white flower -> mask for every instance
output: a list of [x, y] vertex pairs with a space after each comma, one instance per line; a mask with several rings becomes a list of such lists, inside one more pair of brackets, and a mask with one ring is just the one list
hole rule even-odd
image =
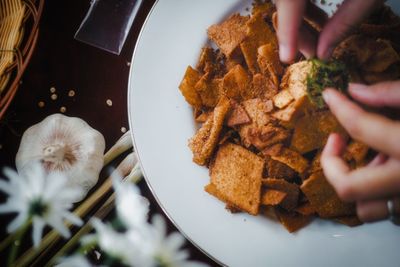
[[33, 241], [35, 248], [39, 245], [44, 227], [47, 223], [67, 239], [71, 235], [63, 220], [65, 219], [78, 226], [82, 224], [82, 220], [67, 210], [72, 207], [74, 199], [81, 193], [80, 189], [68, 187], [66, 178], [60, 172], [54, 172], [46, 173], [39, 163], [35, 163], [28, 167], [24, 175], [19, 175], [11, 169], [5, 168], [4, 173], [8, 177], [9, 182], [0, 179], [0, 190], [10, 195], [5, 203], [0, 205], [0, 213], [17, 212], [17, 217], [8, 225], [7, 232], [13, 232], [17, 230], [29, 220], [32, 220], [33, 232]]
[[209, 265], [198, 262], [188, 261], [189, 255], [187, 251], [181, 249], [185, 242], [185, 240], [183, 236], [177, 232], [175, 232], [167, 236], [167, 231], [165, 222], [163, 218], [159, 215], [154, 215], [152, 219], [152, 223], [151, 227], [152, 237], [151, 243], [153, 244], [152, 250], [153, 257], [156, 261], [154, 266], [173, 267], [204, 267]]
[[149, 208], [149, 202], [147, 199], [140, 195], [140, 191], [138, 187], [134, 184], [130, 182], [124, 182], [118, 175], [113, 175], [113, 185], [116, 195], [116, 208], [118, 216], [125, 225], [129, 228], [140, 228], [147, 223]]
[[82, 255], [72, 255], [72, 256], [61, 258], [60, 262], [56, 265], [54, 266], [57, 267], [91, 267], [91, 265], [87, 259]]
[[[131, 266], [138, 266], [142, 267], [151, 266], [151, 258], [146, 257], [141, 251], [142, 247], [141, 241], [142, 241], [141, 237], [135, 240], [129, 234], [116, 232], [110, 225], [102, 223], [99, 219], [93, 217], [92, 223], [96, 231], [95, 237], [96, 237], [98, 246], [104, 251], [107, 255], [117, 259], [126, 265]], [[88, 240], [93, 240], [93, 238], [88, 238]]]

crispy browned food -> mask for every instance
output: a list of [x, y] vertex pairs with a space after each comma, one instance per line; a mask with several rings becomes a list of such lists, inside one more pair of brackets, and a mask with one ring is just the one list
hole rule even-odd
[[[334, 51], [333, 56], [345, 62], [347, 62], [352, 73], [356, 73], [363, 81], [370, 84], [387, 80], [394, 80], [400, 77], [400, 57], [389, 41], [385, 40], [371, 38], [364, 35], [352, 35], [343, 41]], [[364, 49], [360, 49], [361, 46]]]
[[200, 96], [196, 90], [195, 87], [196, 83], [200, 80], [201, 77], [198, 71], [197, 71], [190, 66], [188, 66], [185, 73], [183, 78], [179, 86], [179, 88], [182, 94], [187, 102], [194, 107], [199, 108], [203, 105], [202, 104]]
[[293, 136], [291, 142], [291, 148], [302, 154], [318, 149], [322, 148], [325, 144], [330, 133], [336, 132], [341, 134], [345, 136], [346, 134], [345, 130], [341, 126], [333, 114], [329, 111], [320, 111], [313, 114], [304, 116], [299, 118], [295, 126]]
[[276, 47], [270, 43], [260, 46], [258, 49], [257, 60], [260, 70], [263, 74], [271, 79], [278, 88], [279, 85], [279, 77], [283, 74], [284, 70], [282, 65], [280, 61], [278, 51]]
[[218, 142], [219, 136], [221, 132], [223, 126], [224, 120], [230, 108], [230, 103], [226, 98], [222, 98], [215, 109], [212, 114], [197, 132], [189, 141], [189, 146], [193, 153], [193, 161], [200, 165], [205, 165], [208, 163], [211, 156]]
[[207, 31], [209, 38], [217, 44], [217, 45], [226, 56], [229, 57], [244, 39], [246, 36], [247, 31], [247, 27], [246, 23], [249, 18], [242, 16], [238, 14], [234, 14], [226, 20], [220, 24], [216, 24], [209, 27]]
[[301, 174], [301, 173], [305, 172], [308, 167], [309, 164], [307, 160], [302, 155], [297, 152], [285, 147], [281, 144], [277, 144], [264, 150], [263, 149], [263, 154], [267, 156], [269, 156], [274, 160], [278, 161], [285, 164], [291, 168], [292, 169]]
[[301, 186], [301, 190], [306, 196], [312, 206], [321, 218], [329, 218], [345, 216], [355, 215], [355, 208], [354, 203], [346, 203], [340, 200], [336, 193], [334, 189], [329, 183], [326, 179], [321, 171], [312, 174], [309, 178], [305, 180]]
[[222, 86], [222, 90], [224, 94], [228, 97], [236, 100], [241, 101], [243, 98], [251, 88], [251, 78], [247, 72], [242, 66], [238, 64], [233, 68], [224, 76]]
[[259, 211], [261, 192], [261, 182], [264, 165], [264, 160], [260, 157], [246, 149], [238, 145], [227, 143], [219, 148], [216, 154], [215, 159], [210, 167], [210, 183], [214, 185], [223, 200], [253, 215], [257, 215]]
[[288, 128], [293, 128], [299, 118], [314, 111], [316, 106], [312, 103], [311, 103], [308, 97], [304, 95], [304, 96], [294, 101], [284, 108], [273, 113], [273, 117], [279, 120], [281, 124]]
[[316, 213], [315, 210], [309, 202], [305, 202], [296, 207], [295, 211], [300, 214], [307, 216], [312, 215]]
[[358, 226], [362, 224], [363, 224], [363, 222], [359, 220], [359, 218], [355, 215], [351, 215], [353, 216], [344, 216], [335, 218], [335, 222], [336, 221], [340, 223], [351, 227]]
[[237, 102], [233, 100], [231, 100], [231, 110], [227, 116], [226, 120], [226, 124], [227, 126], [232, 127], [243, 124], [252, 122], [249, 116], [243, 106]]
[[307, 76], [311, 70], [312, 63], [307, 61], [301, 61], [291, 65], [287, 68], [285, 73], [282, 79], [280, 86], [282, 90], [288, 89], [293, 98], [297, 100], [302, 98], [307, 95], [307, 89], [306, 80]]
[[210, 115], [211, 117], [212, 113], [213, 112], [202, 112], [198, 114], [199, 115], [195, 117], [195, 121], [198, 123], [202, 123], [206, 122]]
[[344, 159], [349, 162], [354, 161], [355, 165], [358, 167], [363, 165], [366, 163], [365, 161], [370, 147], [365, 144], [354, 140], [349, 143], [343, 156]]
[[259, 72], [257, 60], [257, 49], [261, 46], [267, 44], [271, 44], [275, 49], [277, 46], [277, 40], [276, 36], [272, 30], [266, 22], [265, 22], [261, 13], [257, 13], [249, 19], [246, 25], [246, 37], [240, 45], [243, 54], [247, 65], [249, 69], [253, 74]]
[[221, 79], [209, 79], [209, 76], [206, 72], [199, 80], [195, 85], [195, 89], [198, 94], [200, 97], [202, 105], [206, 107], [215, 107], [219, 100], [221, 93]]
[[241, 136], [243, 144], [248, 148], [251, 144], [249, 137], [249, 131], [254, 128], [257, 129], [268, 124], [272, 120], [268, 112], [270, 109], [268, 102], [261, 99], [257, 98], [255, 99], [250, 99], [242, 102], [242, 104], [245, 109], [251, 120], [251, 123], [246, 124], [242, 125], [239, 129], [239, 135]]
[[266, 192], [269, 189], [277, 190], [285, 192], [287, 194], [286, 196], [280, 204], [281, 207], [287, 210], [292, 210], [297, 207], [299, 198], [299, 194], [300, 190], [298, 185], [293, 183], [290, 183], [283, 179], [269, 178], [267, 178], [262, 180], [263, 187], [267, 188]]
[[311, 216], [305, 216], [301, 214], [294, 212], [290, 212], [285, 210], [278, 207], [275, 208], [275, 213], [282, 225], [291, 233], [296, 231], [302, 228], [308, 224], [309, 223], [310, 223], [313, 217]]
[[277, 92], [278, 92], [278, 88], [271, 79], [259, 73], [253, 75], [253, 81], [252, 79], [253, 88], [254, 94], [253, 92], [254, 97], [252, 98], [255, 98], [272, 99]]
[[289, 137], [289, 131], [281, 127], [272, 125], [273, 124], [269, 124], [264, 126], [254, 127], [248, 129], [245, 139], [251, 144], [256, 147], [260, 151], [275, 144], [282, 143], [286, 141]]
[[261, 203], [262, 205], [271, 206], [275, 206], [281, 204], [286, 197], [287, 195], [287, 193], [279, 190], [270, 189], [266, 189], [262, 194], [261, 199]]
[[272, 177], [284, 179], [290, 182], [294, 180], [294, 179], [297, 175], [297, 173], [287, 165], [275, 160], [271, 159], [270, 157], [266, 157], [266, 162], [264, 172], [264, 177]]
[[273, 97], [273, 101], [275, 106], [280, 109], [281, 109], [289, 105], [294, 99], [289, 90], [287, 89], [283, 89], [285, 90], [282, 90], [277, 94]]
[[221, 77], [225, 71], [226, 69], [224, 63], [224, 57], [221, 52], [217, 51], [210, 47], [203, 47], [200, 54], [198, 62], [196, 66], [196, 69], [203, 74], [207, 73], [210, 77], [214, 78], [215, 77]]
[[262, 13], [261, 14], [264, 19], [271, 20], [272, 16], [276, 9], [274, 4], [270, 1], [269, 0], [265, 1], [260, 0], [256, 0], [253, 4], [252, 13], [253, 16], [258, 13]]

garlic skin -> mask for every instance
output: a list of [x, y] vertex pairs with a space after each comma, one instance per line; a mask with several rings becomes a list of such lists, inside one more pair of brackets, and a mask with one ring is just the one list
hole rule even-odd
[[30, 127], [24, 133], [16, 157], [16, 165], [18, 173], [22, 174], [32, 162], [40, 161], [42, 165], [47, 172], [62, 172], [68, 179], [69, 186], [79, 186], [82, 190], [82, 195], [77, 198], [75, 202], [82, 200], [90, 189], [97, 183], [100, 172], [103, 166], [103, 156], [105, 148], [105, 141], [102, 134], [89, 126], [86, 122], [81, 119], [74, 117], [70, 117], [60, 114], [53, 114], [44, 119], [43, 121]]

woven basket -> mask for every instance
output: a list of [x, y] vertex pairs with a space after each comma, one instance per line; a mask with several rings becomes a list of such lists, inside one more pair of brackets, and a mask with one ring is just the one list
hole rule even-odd
[[6, 111], [17, 91], [22, 75], [28, 64], [33, 53], [38, 37], [39, 29], [38, 27], [43, 8], [44, 0], [0, 0], [0, 121]]

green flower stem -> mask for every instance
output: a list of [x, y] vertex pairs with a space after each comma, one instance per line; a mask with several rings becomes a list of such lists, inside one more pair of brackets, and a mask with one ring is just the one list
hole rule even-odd
[[12, 233], [8, 235], [5, 239], [1, 241], [0, 246], [0, 252], [1, 252], [7, 248], [8, 248], [10, 244], [14, 241], [16, 237], [16, 233]]
[[17, 231], [15, 235], [15, 239], [13, 243], [12, 244], [11, 251], [10, 251], [7, 263], [7, 266], [12, 266], [15, 260], [18, 253], [19, 247], [21, 246], [21, 242], [24, 235], [29, 228], [32, 223], [32, 219], [31, 218], [27, 220]]

